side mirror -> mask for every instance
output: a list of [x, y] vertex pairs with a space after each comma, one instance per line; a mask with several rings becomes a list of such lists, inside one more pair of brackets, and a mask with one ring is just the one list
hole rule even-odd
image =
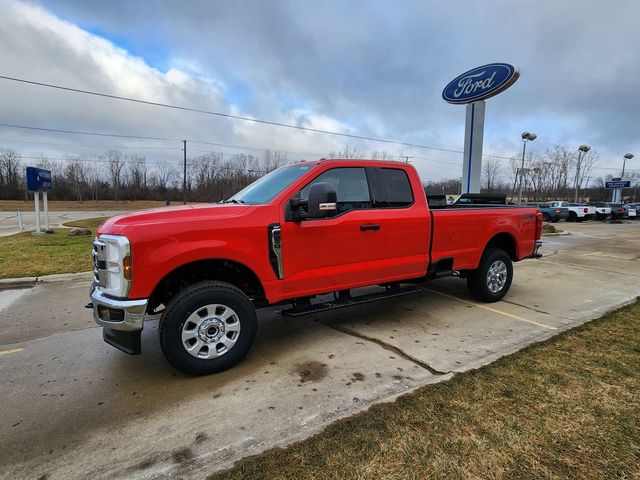
[[308, 211], [308, 218], [324, 218], [334, 216], [337, 210], [337, 193], [331, 184], [324, 182], [318, 182], [310, 186], [307, 213]]

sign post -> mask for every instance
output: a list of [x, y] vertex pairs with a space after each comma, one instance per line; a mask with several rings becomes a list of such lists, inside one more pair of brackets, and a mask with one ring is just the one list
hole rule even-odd
[[516, 66], [504, 63], [494, 63], [472, 69], [457, 77], [448, 84], [443, 91], [442, 96], [445, 101], [452, 104], [467, 104], [466, 115], [462, 184], [461, 193], [480, 193], [482, 168], [482, 156], [485, 112], [485, 99], [494, 96], [510, 87], [520, 77], [520, 69]]
[[51, 171], [35, 167], [27, 167], [26, 169], [27, 187], [29, 191], [33, 191], [34, 193], [35, 219], [36, 235], [41, 235], [40, 222], [39, 193], [41, 190], [43, 193], [43, 200], [45, 216], [45, 232], [49, 232], [48, 204], [47, 191], [52, 189], [52, 180]]
[[631, 187], [631, 180], [624, 180], [621, 178], [614, 178], [610, 181], [605, 182], [605, 189], [614, 189], [612, 196], [612, 203], [622, 203], [622, 189]]

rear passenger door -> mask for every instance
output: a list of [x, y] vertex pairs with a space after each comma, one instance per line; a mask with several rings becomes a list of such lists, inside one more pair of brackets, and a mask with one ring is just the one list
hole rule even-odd
[[371, 185], [373, 207], [376, 213], [376, 223], [380, 225], [380, 231], [384, 234], [385, 250], [384, 267], [386, 275], [390, 278], [413, 278], [425, 275], [428, 263], [430, 220], [422, 191], [415, 193], [406, 170], [401, 168], [385, 167], [366, 168]]

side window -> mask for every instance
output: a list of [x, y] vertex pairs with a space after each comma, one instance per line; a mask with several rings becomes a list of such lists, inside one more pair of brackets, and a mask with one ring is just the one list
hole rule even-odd
[[400, 169], [386, 168], [380, 168], [378, 172], [379, 185], [384, 197], [379, 203], [376, 197], [376, 206], [394, 208], [398, 208], [410, 206], [414, 203], [414, 199], [409, 179], [405, 171]]
[[336, 168], [328, 170], [320, 175], [302, 189], [299, 194], [301, 202], [308, 201], [309, 191], [312, 184], [320, 182], [326, 182], [332, 185], [335, 189], [337, 193], [337, 211], [339, 214], [356, 209], [366, 209], [372, 206], [366, 174], [364, 168], [356, 168], [349, 167], [345, 168]]

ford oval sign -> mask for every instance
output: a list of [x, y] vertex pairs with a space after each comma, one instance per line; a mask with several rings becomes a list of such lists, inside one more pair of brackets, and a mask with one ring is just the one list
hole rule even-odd
[[448, 84], [443, 91], [442, 96], [445, 101], [454, 104], [465, 104], [491, 97], [503, 91], [513, 84], [519, 77], [520, 73], [520, 69], [516, 66], [504, 63], [494, 63], [472, 69], [457, 77]]

